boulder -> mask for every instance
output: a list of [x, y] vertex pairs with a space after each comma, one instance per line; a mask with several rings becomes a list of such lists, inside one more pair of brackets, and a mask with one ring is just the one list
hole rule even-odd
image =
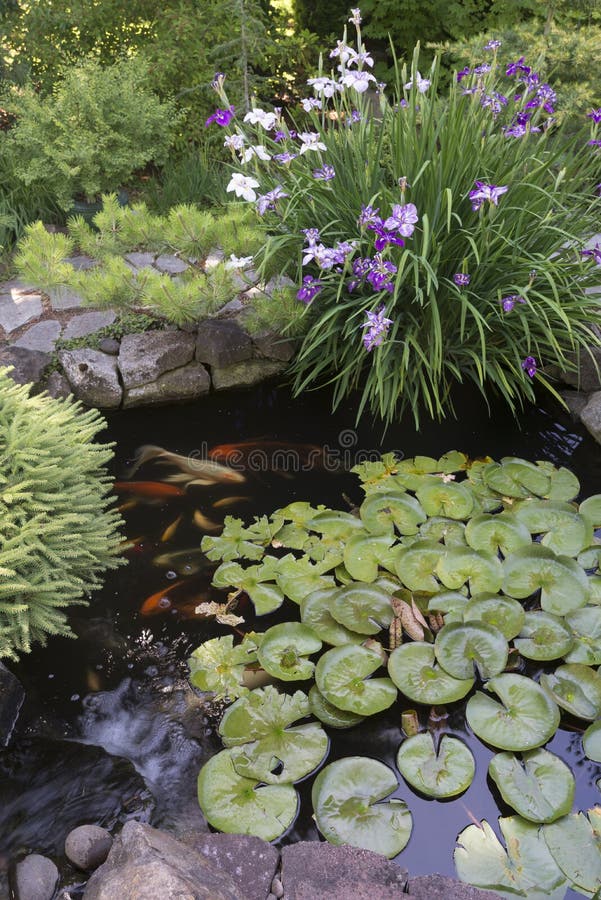
[[92, 871], [105, 862], [113, 842], [112, 836], [106, 829], [96, 825], [85, 824], [77, 827], [68, 834], [65, 841], [65, 854], [72, 864], [85, 871]]
[[210, 377], [204, 366], [196, 362], [192, 362], [187, 365], [168, 372], [153, 381], [125, 391], [123, 403], [124, 408], [146, 405], [159, 404], [192, 400], [209, 391], [211, 383]]
[[75, 397], [87, 405], [102, 408], [118, 408], [122, 398], [122, 390], [118, 375], [117, 359], [99, 351], [86, 348], [74, 350], [67, 350], [59, 352], [59, 359]]
[[38, 854], [30, 854], [18, 863], [16, 867], [14, 880], [15, 900], [52, 900], [59, 878], [59, 873], [57, 867], [50, 859]]
[[601, 391], [596, 391], [589, 396], [587, 404], [582, 410], [580, 414], [581, 421], [595, 440], [601, 444]]
[[269, 892], [279, 863], [279, 852], [273, 846], [257, 837], [248, 835], [226, 834], [196, 834], [186, 839], [185, 843], [208, 859], [213, 866], [229, 875], [233, 879], [237, 886], [239, 900], [264, 900]]
[[576, 391], [562, 391], [560, 395], [566, 404], [573, 420], [576, 421], [580, 421], [580, 414], [588, 402], [588, 398], [587, 394]]
[[578, 371], [562, 372], [561, 378], [564, 382], [585, 392], [593, 391], [597, 391], [601, 389], [601, 347], [593, 347], [586, 350], [581, 350], [578, 357], [572, 356], [573, 360], [578, 363]]
[[280, 335], [274, 332], [268, 331], [264, 331], [252, 336], [253, 343], [256, 351], [256, 355], [260, 358], [274, 359], [286, 362], [291, 360], [295, 351], [295, 347], [293, 342], [284, 338]]
[[41, 315], [43, 310], [40, 292], [32, 292], [28, 286], [18, 281], [0, 283], [0, 325], [7, 332], [11, 332]]
[[409, 878], [407, 900], [414, 898], [418, 900], [500, 900], [499, 895], [494, 892], [473, 887], [450, 877], [435, 874], [424, 876], [417, 876]]
[[407, 877], [406, 871], [384, 857], [373, 852], [348, 846], [334, 846], [326, 843], [310, 842], [300, 842], [283, 848], [281, 879], [286, 900], [314, 900], [326, 898], [333, 900], [401, 900]]
[[120, 348], [120, 341], [114, 338], [105, 338], [100, 341], [98, 346], [101, 351], [109, 355], [117, 356], [119, 352]]
[[65, 398], [71, 394], [71, 387], [66, 377], [57, 371], [53, 371], [48, 377], [46, 384], [46, 390], [49, 395], [56, 399], [61, 399]]
[[48, 319], [30, 326], [13, 344], [14, 347], [19, 347], [31, 350], [36, 350], [51, 353], [54, 351], [55, 345], [60, 335], [62, 327], [58, 321], [53, 319]]
[[23, 687], [13, 673], [0, 662], [0, 747], [7, 746], [24, 700], [25, 694]]
[[116, 313], [111, 310], [99, 310], [81, 314], [73, 317], [66, 325], [63, 335], [63, 340], [69, 340], [86, 336], [110, 325], [116, 320]]
[[251, 386], [281, 373], [286, 369], [286, 363], [281, 361], [253, 359], [244, 362], [222, 367], [213, 367], [212, 373], [213, 387], [218, 390]]
[[164, 833], [141, 823], [128, 822], [114, 842], [106, 862], [92, 875], [85, 889], [84, 900], [164, 900], [171, 897], [180, 900], [240, 900], [238, 886], [231, 876], [222, 871], [203, 855]]
[[240, 326], [237, 322], [229, 319], [206, 319], [199, 323], [196, 345], [196, 359], [200, 362], [216, 367], [224, 367], [249, 360], [252, 355], [252, 343], [250, 337]]
[[118, 362], [123, 381], [124, 388], [128, 390], [154, 381], [166, 372], [184, 366], [192, 360], [194, 353], [194, 336], [180, 331], [170, 331], [164, 330], [125, 335], [121, 341]]
[[38, 350], [12, 346], [4, 348], [0, 353], [0, 366], [13, 366], [13, 371], [9, 373], [11, 378], [19, 384], [36, 383], [40, 381], [43, 371], [50, 362], [52, 354]]

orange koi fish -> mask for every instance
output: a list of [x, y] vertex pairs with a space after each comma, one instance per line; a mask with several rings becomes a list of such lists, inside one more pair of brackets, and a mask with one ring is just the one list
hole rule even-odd
[[155, 499], [178, 497], [185, 496], [185, 491], [181, 488], [175, 485], [154, 481], [141, 481], [123, 482], [117, 481], [113, 483], [113, 489], [118, 493], [128, 493], [140, 497]]
[[162, 588], [158, 591], [147, 598], [140, 609], [140, 613], [145, 616], [155, 615], [166, 612], [172, 608], [172, 602], [168, 595], [172, 592], [179, 586], [187, 582], [184, 580], [178, 580], [167, 586]]
[[337, 469], [336, 460], [328, 461], [323, 448], [312, 444], [290, 443], [273, 440], [250, 440], [237, 443], [219, 445], [211, 449], [208, 454], [209, 459], [214, 460], [226, 465], [251, 471], [266, 472], [270, 471], [285, 474], [311, 470], [317, 468]]
[[221, 465], [217, 461], [203, 459], [192, 454], [184, 456], [154, 445], [144, 445], [138, 449], [134, 463], [128, 473], [130, 478], [140, 466], [149, 461], [154, 460], [162, 464], [173, 466], [193, 479], [207, 479], [207, 483], [230, 482], [236, 483], [246, 481], [245, 476], [238, 472]]

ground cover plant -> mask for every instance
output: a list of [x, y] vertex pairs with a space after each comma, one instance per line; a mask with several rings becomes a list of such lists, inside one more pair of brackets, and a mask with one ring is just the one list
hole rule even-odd
[[[576, 502], [580, 483], [567, 469], [511, 457], [472, 461], [454, 450], [437, 459], [427, 457], [399, 460], [392, 453], [355, 467], [365, 495], [360, 507], [346, 512], [298, 501], [248, 524], [228, 516], [222, 535], [204, 537], [201, 550], [218, 564], [212, 584], [229, 592], [229, 606], [242, 594], [250, 599], [257, 617], [278, 611], [279, 623], [264, 630], [238, 622], [233, 634], [207, 640], [189, 658], [191, 684], [227, 701], [219, 732], [225, 748], [204, 765], [198, 777], [198, 801], [209, 822], [220, 831], [252, 833], [272, 841], [294, 822], [299, 802], [295, 785], [318, 772], [310, 795], [319, 832], [333, 844], [349, 843], [395, 857], [409, 842], [412, 826], [410, 799], [391, 797], [402, 779], [422, 795], [439, 800], [459, 796], [470, 786], [475, 770], [473, 755], [464, 740], [427, 711], [445, 705], [449, 723], [462, 707], [469, 731], [494, 751], [488, 772], [512, 814], [499, 820], [507, 851], [487, 822], [467, 826], [459, 836], [454, 859], [461, 879], [506, 896], [563, 897], [569, 886], [590, 897], [601, 887], [600, 809], [574, 813], [574, 772], [546, 746], [563, 720], [578, 721], [584, 755], [599, 763], [601, 699], [601, 555], [594, 534], [601, 525], [601, 494]], [[327, 763], [330, 729], [353, 728], [395, 704], [399, 707], [397, 771], [375, 759], [351, 756]], [[248, 677], [269, 677], [268, 686], [249, 689]]]

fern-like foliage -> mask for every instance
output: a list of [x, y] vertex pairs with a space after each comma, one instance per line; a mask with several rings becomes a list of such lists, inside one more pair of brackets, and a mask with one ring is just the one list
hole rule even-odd
[[121, 517], [111, 505], [109, 494], [111, 480], [105, 468], [113, 454], [112, 445], [95, 443], [94, 438], [106, 424], [96, 410], [84, 411], [80, 404], [71, 400], [56, 400], [44, 394], [29, 397], [30, 386], [16, 385], [9, 376], [9, 367], [0, 370], [0, 656], [15, 659], [17, 652], [29, 652], [34, 641], [44, 644], [48, 635], [72, 636], [65, 612], [66, 608], [75, 604], [86, 605], [89, 593], [101, 585], [103, 573], [126, 562], [119, 554]]

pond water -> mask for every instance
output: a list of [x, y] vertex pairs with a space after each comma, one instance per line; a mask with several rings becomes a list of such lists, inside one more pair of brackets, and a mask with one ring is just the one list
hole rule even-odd
[[[202, 763], [222, 746], [214, 732], [215, 717], [185, 685], [185, 658], [202, 641], [228, 629], [193, 619], [193, 609], [202, 599], [218, 599], [194, 553], [202, 536], [203, 518], [218, 521], [227, 513], [249, 518], [299, 499], [343, 509], [362, 498], [357, 479], [346, 470], [369, 455], [394, 450], [399, 456], [438, 455], [455, 448], [473, 457], [513, 455], [568, 466], [580, 479], [584, 496], [601, 492], [601, 449], [560, 410], [530, 409], [516, 421], [503, 407], [488, 411], [479, 397], [464, 393], [456, 399], [460, 420], [426, 425], [418, 435], [409, 417], [382, 434], [381, 425], [364, 419], [356, 429], [352, 403], [331, 414], [328, 395], [317, 392], [293, 400], [286, 389], [263, 386], [251, 392], [215, 394], [194, 405], [112, 413], [105, 438], [116, 442], [115, 476], [123, 480], [139, 445], [155, 444], [184, 455], [204, 457], [211, 447], [250, 439], [315, 444], [326, 449], [320, 468], [301, 472], [292, 455], [278, 461], [276, 472], [258, 455], [244, 484], [189, 490], [186, 496], [137, 503], [124, 511], [128, 536], [134, 543], [128, 566], [112, 574], [88, 608], [75, 608], [71, 619], [79, 640], [54, 639], [11, 667], [29, 694], [12, 748], [0, 754], [0, 866], [26, 848], [60, 857], [65, 833], [76, 824], [91, 820], [110, 827], [132, 816], [182, 832], [201, 821], [196, 799], [196, 775]], [[415, 874], [454, 873], [452, 854], [457, 834], [472, 821], [511, 814], [485, 773], [493, 752], [467, 731], [460, 702], [450, 707], [446, 731], [467, 741], [477, 761], [476, 777], [466, 794], [451, 802], [432, 801], [417, 794], [399, 777], [397, 796], [407, 801], [415, 822], [410, 842], [397, 861]], [[346, 732], [333, 732], [329, 761], [347, 755], [370, 755], [392, 766], [401, 740], [399, 705]], [[579, 722], [560, 729], [547, 747], [568, 761], [576, 777], [576, 808], [586, 810], [599, 801], [600, 766], [583, 758]], [[299, 786], [302, 804], [298, 818], [281, 842], [320, 839], [310, 814], [311, 777]], [[135, 477], [156, 479], [171, 471], [149, 462]], [[75, 885], [78, 876], [62, 862], [63, 884]], [[257, 623], [262, 631], [277, 619], [268, 616]], [[168, 601], [157, 602], [168, 588]], [[419, 711], [424, 725], [429, 711]], [[249, 609], [241, 613], [252, 623]]]

